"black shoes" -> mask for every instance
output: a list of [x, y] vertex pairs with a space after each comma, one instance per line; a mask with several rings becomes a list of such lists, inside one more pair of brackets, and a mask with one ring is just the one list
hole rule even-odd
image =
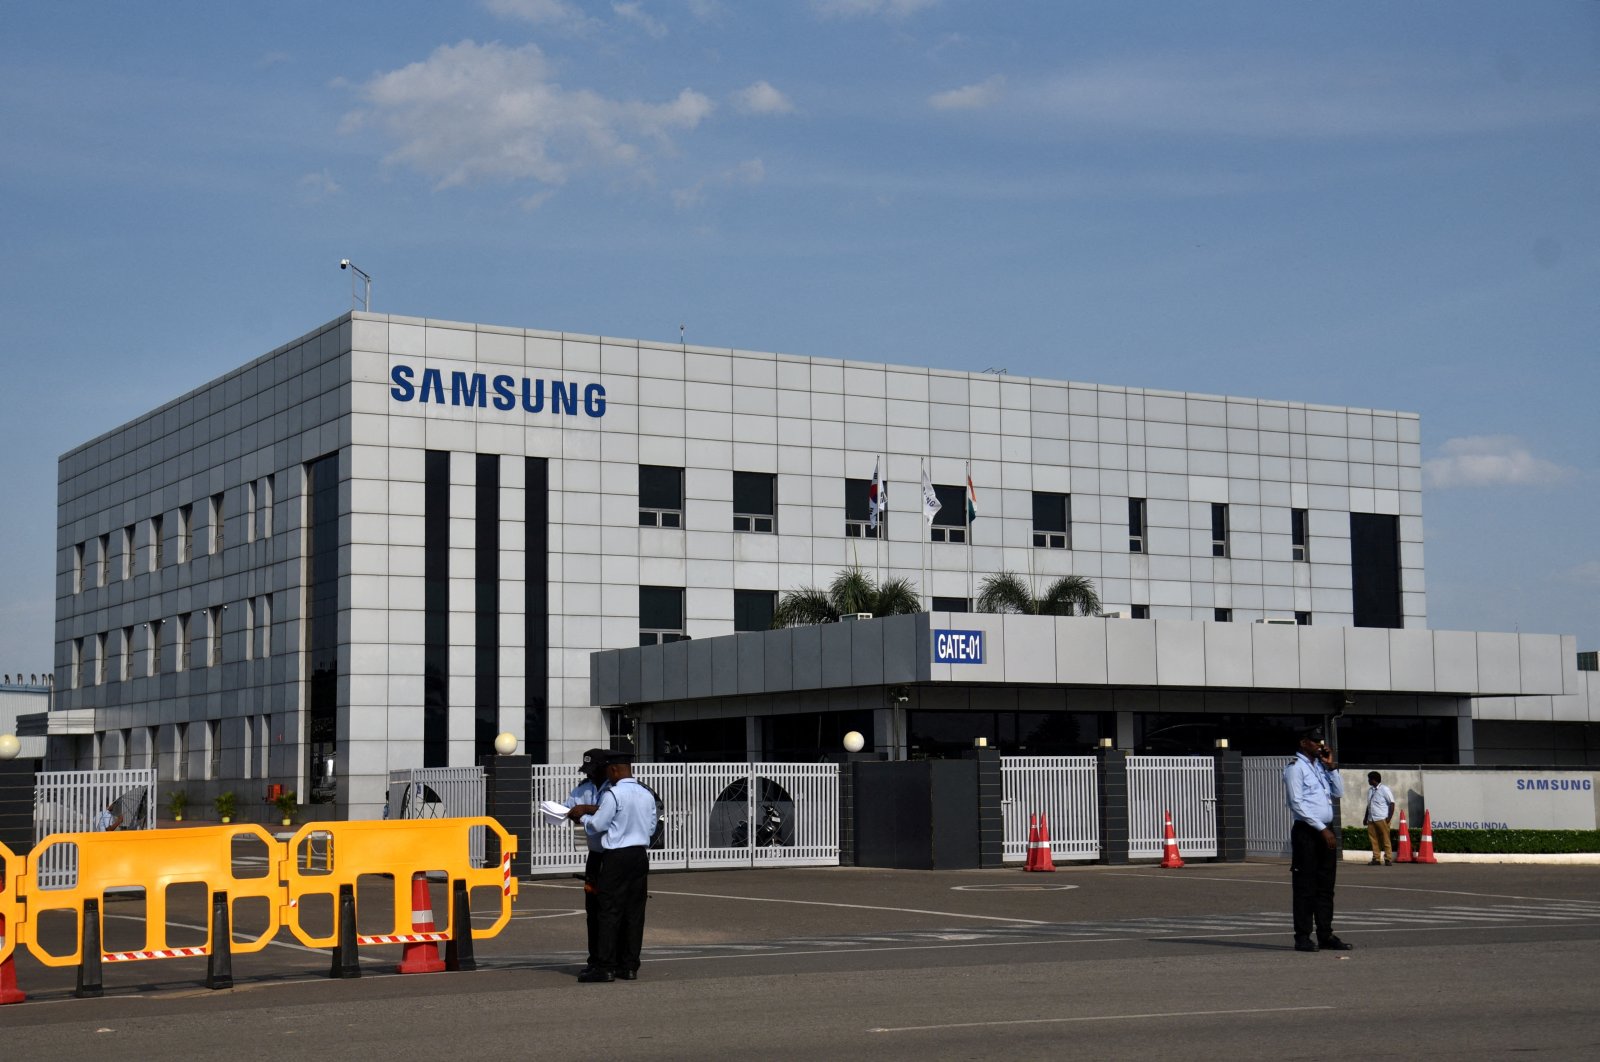
[[585, 969], [578, 974], [577, 979], [578, 983], [609, 983], [615, 980], [615, 976], [610, 971], [590, 969]]
[[637, 971], [618, 971], [615, 976], [620, 980], [631, 981], [636, 980], [638, 976]]
[[1316, 952], [1319, 950], [1318, 945], [1308, 938], [1296, 938], [1294, 946], [1295, 950], [1301, 952]]
[[1346, 952], [1353, 950], [1353, 945], [1343, 941], [1337, 937], [1337, 935], [1318, 942], [1317, 946], [1320, 950]]

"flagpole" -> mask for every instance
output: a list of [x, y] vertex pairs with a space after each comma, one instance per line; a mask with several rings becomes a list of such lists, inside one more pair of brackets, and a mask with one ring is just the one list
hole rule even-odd
[[967, 598], [969, 611], [974, 609], [973, 592], [972, 551], [974, 530], [972, 520], [973, 509], [972, 500], [972, 486], [970, 461], [966, 462], [967, 496], [964, 506], [964, 515], [967, 519], [966, 543], [968, 586], [968, 593]]
[[[921, 595], [927, 599], [927, 608], [931, 612], [931, 594], [928, 583], [931, 521], [924, 515], [925, 527], [922, 533], [922, 584], [920, 588]], [[924, 514], [926, 514], [926, 501], [925, 488], [929, 480], [924, 461], [919, 458], [919, 467], [924, 493]]]

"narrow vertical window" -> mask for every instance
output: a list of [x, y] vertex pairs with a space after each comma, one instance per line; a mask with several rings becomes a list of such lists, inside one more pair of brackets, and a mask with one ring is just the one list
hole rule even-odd
[[177, 637], [176, 670], [182, 671], [194, 666], [190, 656], [193, 632], [191, 631], [192, 613], [179, 614], [177, 621]]
[[107, 676], [108, 633], [102, 632], [95, 635], [94, 685], [98, 686], [105, 683]]
[[244, 718], [241, 733], [241, 745], [242, 777], [248, 779], [253, 778], [254, 744], [256, 717], [252, 715]]
[[158, 515], [151, 518], [149, 522], [150, 532], [150, 559], [148, 570], [157, 572], [164, 566], [164, 518]]
[[122, 567], [122, 580], [128, 580], [136, 573], [136, 554], [137, 548], [136, 529], [135, 525], [128, 525], [123, 528], [122, 535], [123, 558]]
[[148, 631], [148, 647], [147, 676], [161, 673], [162, 665], [162, 639], [164, 620], [151, 620], [146, 626]]
[[225, 547], [225, 511], [224, 506], [225, 494], [220, 492], [211, 496], [209, 505], [210, 539], [208, 552], [213, 555], [222, 552]]
[[83, 589], [83, 573], [85, 553], [85, 547], [82, 542], [73, 546], [72, 579], [72, 594], [80, 594]]
[[221, 725], [219, 720], [209, 720], [206, 725], [206, 733], [208, 757], [207, 779], [215, 779], [221, 776], [222, 749], [221, 736]]
[[189, 741], [189, 723], [180, 723], [175, 726], [174, 771], [174, 779], [180, 781], [187, 780], [189, 775], [189, 766], [188, 761], [190, 748]]
[[875, 538], [886, 537], [886, 524], [887, 512], [880, 509], [878, 516], [878, 526], [872, 526], [872, 479], [846, 478], [845, 482], [845, 537], [858, 538]]
[[760, 533], [774, 533], [775, 527], [776, 475], [772, 474], [734, 471], [733, 476], [733, 530]]
[[159, 726], [150, 726], [145, 728], [146, 750], [146, 760], [145, 765], [147, 769], [159, 770]]
[[429, 450], [425, 452], [424, 483], [424, 548], [423, 745], [423, 767], [442, 767], [448, 764], [450, 651], [449, 647], [450, 509], [452, 455], [449, 451]]
[[934, 516], [930, 529], [930, 541], [958, 544], [967, 542], [967, 495], [965, 485], [934, 485], [935, 493], [940, 503], [940, 507]]
[[96, 575], [96, 585], [102, 587], [106, 585], [109, 579], [110, 563], [111, 535], [109, 533], [98, 536], [98, 557], [99, 563]]
[[262, 648], [261, 654], [263, 658], [271, 656], [273, 649], [273, 594], [267, 594], [261, 596], [261, 608], [259, 617]]
[[1225, 558], [1229, 556], [1229, 541], [1228, 506], [1224, 504], [1212, 503], [1211, 510], [1212, 556]]
[[223, 619], [225, 606], [214, 606], [208, 609], [208, 667], [220, 666], [223, 662], [223, 646], [222, 642], [223, 628]]
[[480, 758], [494, 755], [494, 740], [499, 733], [500, 621], [500, 456], [496, 454], [477, 454], [476, 459], [474, 575], [475, 579], [475, 722], [474, 739], [475, 755]]
[[641, 465], [639, 469], [639, 526], [678, 528], [683, 527], [684, 489], [684, 470], [678, 467]]
[[119, 677], [121, 681], [129, 681], [135, 676], [134, 657], [134, 636], [135, 628], [130, 626], [122, 628], [122, 647], [123, 651], [120, 666]]
[[1128, 507], [1129, 519], [1129, 553], [1145, 553], [1146, 519], [1146, 498], [1130, 498]]
[[178, 513], [179, 524], [178, 531], [178, 564], [187, 563], [193, 559], [193, 523], [194, 517], [192, 504], [179, 507]]
[[[134, 769], [133, 757], [132, 736], [133, 732], [131, 728], [122, 730], [120, 735], [122, 744], [122, 761], [121, 765], [123, 769]], [[139, 823], [126, 823], [127, 828], [138, 828]]]
[[262, 481], [262, 486], [260, 498], [261, 508], [261, 532], [263, 537], [271, 537], [274, 532], [275, 511], [274, 511], [275, 475], [267, 475]]
[[1070, 524], [1070, 498], [1067, 494], [1040, 492], [1032, 493], [1033, 514], [1032, 531], [1032, 543], [1035, 548], [1071, 549]]
[[246, 542], [255, 542], [257, 535], [257, 487], [255, 481], [250, 481], [245, 484], [245, 497], [242, 508], [245, 517], [246, 527]]
[[1302, 508], [1291, 509], [1291, 529], [1292, 561], [1305, 561], [1309, 560], [1308, 551], [1308, 537], [1307, 533], [1308, 511]]
[[255, 658], [256, 618], [256, 603], [254, 598], [248, 598], [244, 601], [245, 615], [245, 622], [243, 644], [244, 657], [247, 661]]
[[83, 672], [84, 638], [72, 639], [70, 673], [71, 688], [76, 689], [82, 685]]

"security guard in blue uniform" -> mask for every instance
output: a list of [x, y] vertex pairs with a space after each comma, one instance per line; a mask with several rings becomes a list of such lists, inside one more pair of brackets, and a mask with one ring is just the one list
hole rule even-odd
[[[593, 831], [585, 828], [588, 851], [583, 875], [587, 938], [587, 952], [584, 973], [598, 966], [598, 942], [599, 908], [598, 897], [599, 875], [603, 852], [599, 836]], [[583, 780], [570, 792], [567, 802], [569, 808], [585, 807], [590, 809], [598, 807], [601, 792], [606, 783], [605, 777], [607, 749], [593, 747], [583, 754], [580, 770]]]
[[632, 777], [632, 751], [612, 750], [606, 757], [606, 787], [602, 789], [596, 809], [574, 807], [570, 815], [599, 837], [604, 852], [599, 877], [598, 963], [577, 977], [581, 983], [596, 983], [635, 979], [639, 968], [648, 885], [648, 848], [657, 820], [655, 797]]
[[1293, 818], [1290, 836], [1293, 925], [1296, 951], [1351, 951], [1353, 946], [1333, 934], [1334, 896], [1337, 866], [1340, 856], [1333, 802], [1343, 796], [1342, 779], [1321, 728], [1312, 728], [1301, 735], [1296, 756], [1283, 771], [1286, 803]]

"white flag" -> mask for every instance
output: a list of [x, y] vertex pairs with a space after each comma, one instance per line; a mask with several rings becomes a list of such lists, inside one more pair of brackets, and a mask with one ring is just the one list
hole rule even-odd
[[919, 462], [922, 468], [922, 480], [923, 508], [925, 519], [931, 527], [937, 513], [941, 510], [941, 505], [926, 468]]
[[886, 483], [880, 482], [879, 469], [879, 462], [875, 460], [874, 474], [869, 493], [869, 519], [868, 526], [873, 529], [879, 528], [880, 515], [883, 511], [886, 500]]

